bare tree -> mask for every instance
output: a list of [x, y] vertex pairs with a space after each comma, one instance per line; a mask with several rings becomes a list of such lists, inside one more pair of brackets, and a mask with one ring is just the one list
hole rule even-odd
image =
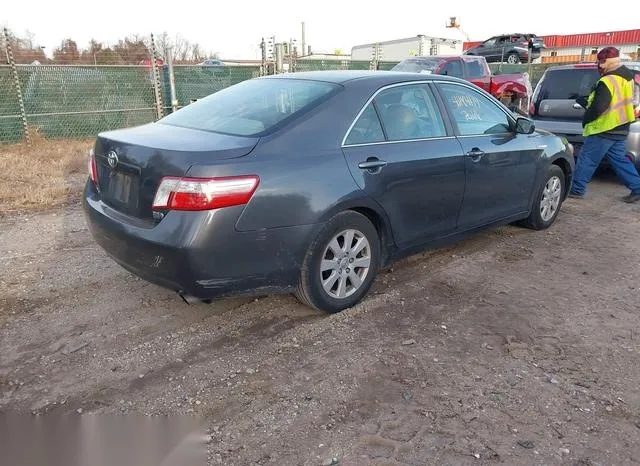
[[200, 45], [197, 43], [195, 43], [191, 45], [191, 60], [198, 62], [202, 60], [204, 57], [204, 53], [203, 55]]
[[[48, 61], [44, 53], [43, 47], [37, 44], [34, 34], [28, 31], [27, 30], [24, 37], [17, 36], [9, 29], [9, 40], [15, 61], [20, 64], [29, 64], [35, 61], [42, 63], [44, 63]], [[0, 60], [3, 64], [6, 60], [4, 38], [0, 38]]]
[[173, 43], [166, 30], [156, 37], [156, 47], [159, 55], [163, 60], [167, 60], [171, 52], [172, 54], [171, 58], [175, 59], [173, 48]]

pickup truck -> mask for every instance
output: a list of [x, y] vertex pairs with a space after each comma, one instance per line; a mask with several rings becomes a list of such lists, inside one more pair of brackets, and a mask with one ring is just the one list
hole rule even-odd
[[437, 74], [453, 76], [469, 81], [491, 94], [512, 110], [527, 114], [530, 98], [533, 92], [532, 86], [528, 73], [520, 73], [497, 75], [493, 76], [485, 58], [480, 56], [448, 56], [440, 55], [436, 56], [412, 57], [405, 59], [393, 67], [391, 71], [411, 72], [429, 74]]

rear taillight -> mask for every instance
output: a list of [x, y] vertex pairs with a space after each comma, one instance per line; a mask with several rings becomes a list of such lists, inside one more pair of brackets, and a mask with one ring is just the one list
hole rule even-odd
[[238, 205], [242, 205], [248, 203], [259, 184], [259, 177], [254, 175], [245, 176], [210, 178], [185, 178], [167, 177], [163, 178], [156, 192], [153, 204], [153, 210], [181, 210], [190, 211], [209, 210]]
[[88, 157], [88, 173], [90, 178], [93, 183], [97, 184], [98, 182], [97, 167], [95, 155], [93, 150], [92, 148], [89, 152]]

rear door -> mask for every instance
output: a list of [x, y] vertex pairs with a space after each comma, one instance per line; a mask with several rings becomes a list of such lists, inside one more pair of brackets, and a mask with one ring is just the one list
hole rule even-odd
[[499, 59], [498, 45], [497, 44], [498, 37], [493, 37], [482, 43], [482, 47], [478, 48], [476, 51], [477, 55], [484, 56], [487, 62], [493, 62]]
[[381, 89], [365, 107], [348, 132], [343, 143], [343, 152], [353, 177], [358, 185], [384, 209], [390, 221], [395, 241], [401, 246], [409, 246], [450, 233], [456, 228], [456, 222], [463, 196], [465, 181], [465, 163], [460, 144], [453, 135], [449, 123], [442, 116], [431, 88], [427, 83], [413, 83], [394, 85]]
[[555, 134], [567, 137], [570, 142], [578, 145], [578, 149], [582, 142], [582, 120], [585, 110], [576, 102], [576, 98], [588, 96], [599, 78], [598, 70], [594, 66], [576, 67], [569, 68], [548, 69], [534, 91], [533, 100], [532, 116], [538, 128], [547, 130]]
[[466, 187], [458, 224], [460, 230], [467, 230], [522, 213], [528, 210], [542, 150], [529, 135], [514, 133], [515, 121], [501, 106], [483, 92], [462, 83], [438, 82], [437, 87], [442, 96], [465, 154]]

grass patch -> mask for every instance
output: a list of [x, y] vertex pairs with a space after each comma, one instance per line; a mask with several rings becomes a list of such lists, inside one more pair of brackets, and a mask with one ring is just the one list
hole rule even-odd
[[59, 207], [79, 200], [87, 173], [87, 152], [93, 145], [94, 140], [44, 140], [36, 137], [29, 147], [26, 143], [10, 145], [0, 145], [0, 172], [4, 178], [0, 186], [0, 215], [16, 212], [31, 212]]

